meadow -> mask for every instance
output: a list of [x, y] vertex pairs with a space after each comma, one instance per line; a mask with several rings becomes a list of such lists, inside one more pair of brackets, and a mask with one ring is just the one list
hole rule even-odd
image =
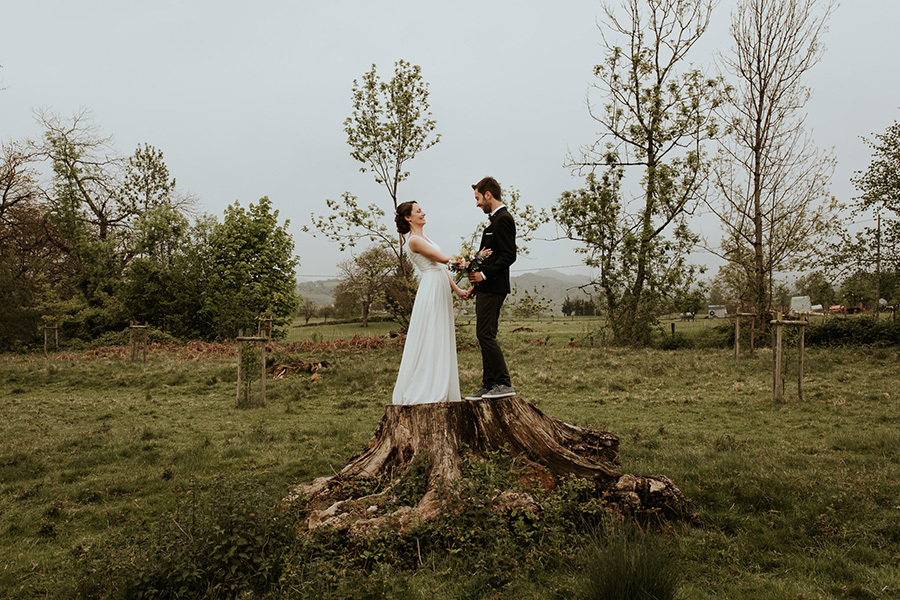
[[[731, 348], [626, 349], [603, 346], [590, 319], [548, 319], [527, 322], [503, 321], [500, 335], [519, 395], [566, 422], [606, 428], [620, 437], [621, 472], [669, 476], [695, 504], [697, 521], [613, 526], [599, 518], [568, 530], [551, 516], [508, 526], [482, 514], [467, 525], [418, 533], [414, 542], [384, 541], [367, 545], [345, 539], [309, 541], [291, 529], [290, 509], [265, 523], [265, 552], [280, 542], [276, 576], [264, 588], [212, 588], [207, 597], [276, 598], [600, 598], [590, 591], [631, 543], [660, 551], [649, 559], [677, 574], [673, 597], [686, 599], [835, 598], [900, 598], [900, 414], [897, 347], [807, 348], [804, 400], [798, 400], [789, 378], [784, 401], [771, 401], [771, 352], [764, 347], [735, 361]], [[235, 409], [236, 361], [231, 345], [153, 346], [145, 363], [127, 361], [125, 348], [0, 357], [0, 598], [138, 597], [120, 582], [172, 550], [195, 542], [203, 522], [220, 532], [226, 515], [250, 536], [260, 514], [279, 504], [292, 485], [340, 470], [369, 440], [389, 400], [402, 349], [399, 339], [384, 337], [397, 325], [377, 322], [365, 329], [353, 324], [292, 327], [273, 359], [329, 362], [314, 376], [307, 372], [268, 382], [266, 408]], [[480, 358], [471, 323], [462, 317], [458, 340], [462, 392], [479, 388]], [[681, 336], [703, 335], [713, 323], [675, 323]], [[478, 527], [506, 528], [490, 543], [470, 538]], [[353, 336], [378, 336], [379, 344], [336, 344]], [[287, 352], [285, 344], [309, 340]]]

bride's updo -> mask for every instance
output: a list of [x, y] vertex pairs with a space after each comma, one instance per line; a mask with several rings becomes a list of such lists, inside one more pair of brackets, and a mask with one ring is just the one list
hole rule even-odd
[[406, 218], [412, 215], [413, 206], [417, 204], [415, 201], [408, 201], [400, 204], [397, 208], [395, 220], [398, 233], [402, 234], [406, 234], [410, 232], [410, 226]]

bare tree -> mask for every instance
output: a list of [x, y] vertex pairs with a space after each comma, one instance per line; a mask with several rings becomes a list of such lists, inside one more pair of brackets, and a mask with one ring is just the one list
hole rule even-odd
[[726, 72], [734, 79], [727, 106], [728, 136], [724, 137], [714, 169], [715, 192], [706, 203], [722, 224], [724, 234], [718, 247], [707, 244], [710, 250], [747, 273], [752, 291], [750, 300], [764, 325], [772, 300], [774, 272], [801, 267], [813, 254], [816, 237], [825, 233], [837, 204], [828, 189], [834, 165], [832, 156], [817, 149], [805, 131], [803, 110], [811, 91], [802, 83], [806, 74], [820, 60], [823, 51], [822, 38], [835, 1], [831, 0], [740, 0], [732, 13], [731, 33], [735, 48], [721, 59]]
[[[33, 150], [28, 148], [26, 144], [10, 142], [0, 145], [0, 223], [10, 225], [11, 216], [15, 206], [21, 203], [23, 204], [31, 200], [36, 200], [37, 182], [37, 174], [33, 166], [35, 159]], [[13, 231], [10, 226], [6, 231]]]
[[37, 117], [44, 130], [44, 142], [40, 147], [41, 154], [51, 161], [54, 174], [55, 190], [50, 194], [56, 216], [67, 228], [66, 234], [71, 235], [86, 222], [94, 230], [90, 233], [100, 240], [107, 240], [116, 228], [123, 225], [132, 215], [120, 195], [125, 160], [113, 151], [111, 137], [103, 136], [87, 110], [81, 110], [68, 120], [46, 111], [38, 111]]

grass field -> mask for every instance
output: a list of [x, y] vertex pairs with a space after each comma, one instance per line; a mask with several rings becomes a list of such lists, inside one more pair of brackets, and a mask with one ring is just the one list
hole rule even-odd
[[[603, 426], [621, 437], [622, 472], [668, 476], [695, 502], [700, 524], [675, 523], [655, 533], [680, 572], [677, 598], [899, 598], [900, 592], [900, 414], [897, 349], [808, 349], [804, 400], [799, 402], [789, 380], [785, 402], [771, 400], [771, 353], [765, 349], [735, 362], [731, 350], [630, 350], [605, 347], [590, 334], [595, 324], [587, 319], [503, 322], [501, 338], [518, 392], [547, 413], [571, 423]], [[346, 325], [291, 328], [286, 341], [313, 340], [316, 344], [290, 358], [330, 362], [317, 378], [304, 374], [267, 383], [267, 408], [235, 409], [236, 359], [225, 345], [151, 351], [146, 364], [128, 362], [119, 350], [40, 356], [0, 356], [0, 598], [87, 598], [85, 582], [92, 577], [87, 557], [109, 556], [113, 565], [135, 565], [141, 544], [160, 531], [160, 519], [224, 481], [249, 488], [274, 503], [294, 484], [337, 471], [368, 442], [390, 396], [402, 348], [397, 341], [368, 349], [331, 343], [334, 339], [384, 334], [397, 326], [377, 322], [367, 329]], [[583, 547], [556, 548], [542, 542], [540, 525], [535, 525], [531, 557], [516, 568], [472, 549], [469, 557], [432, 550], [413, 566], [367, 557], [363, 571], [343, 569], [338, 558], [329, 563], [331, 586], [302, 588], [319, 575], [295, 566], [266, 592], [244, 593], [243, 598], [304, 597], [303, 589], [329, 590], [320, 597], [477, 598], [574, 598], [580, 578], [600, 561], [587, 538]], [[462, 391], [479, 387], [480, 359], [471, 324], [464, 318], [458, 339]], [[333, 582], [343, 578], [376, 591], [360, 595]], [[676, 323], [679, 332], [714, 324]]]

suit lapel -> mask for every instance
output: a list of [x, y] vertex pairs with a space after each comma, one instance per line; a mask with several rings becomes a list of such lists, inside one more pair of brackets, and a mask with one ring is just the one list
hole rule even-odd
[[501, 216], [502, 212], [506, 210], [506, 206], [502, 206], [493, 216], [493, 218], [486, 227], [482, 236], [480, 247], [484, 248], [485, 247], [493, 249], [493, 225], [497, 218]]

